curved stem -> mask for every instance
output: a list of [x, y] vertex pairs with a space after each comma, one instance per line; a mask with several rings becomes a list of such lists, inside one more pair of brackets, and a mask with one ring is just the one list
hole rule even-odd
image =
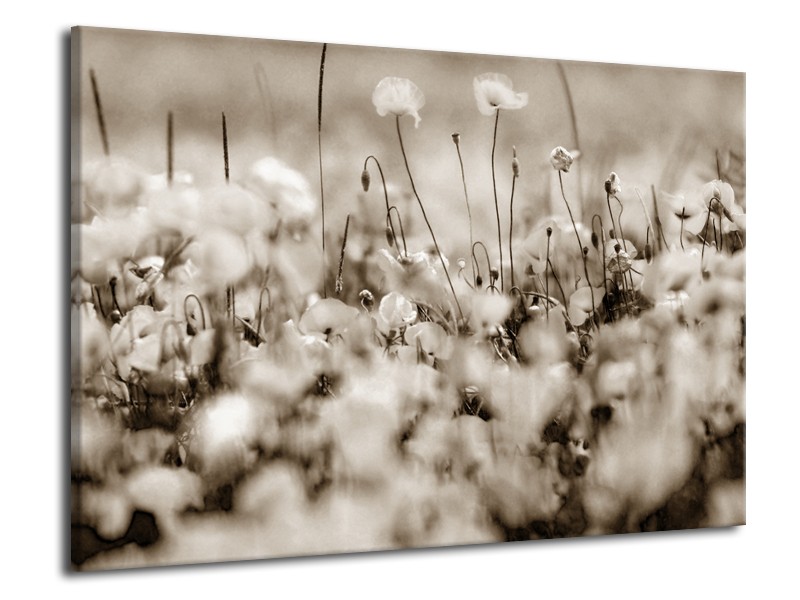
[[395, 205], [393, 205], [388, 208], [387, 213], [387, 220], [393, 236], [395, 239], [395, 245], [397, 249], [399, 255], [401, 254], [399, 247], [397, 244], [396, 237], [394, 231], [392, 219], [391, 215], [391, 211], [394, 210], [396, 214], [400, 230], [402, 242], [403, 242], [403, 255], [408, 256], [406, 241], [404, 230], [401, 217], [399, 211]]
[[[575, 221], [569, 204], [566, 198], [563, 185], [562, 171], [559, 169], [558, 174], [561, 193], [568, 211], [575, 235], [577, 240], [582, 261], [587, 284], [590, 290], [590, 294], [592, 305], [592, 311], [593, 315], [596, 305], [594, 299], [594, 291], [589, 276], [586, 255], [584, 248], [581, 242]], [[594, 324], [594, 317], [592, 321]]]
[[[465, 171], [460, 146], [458, 134], [454, 134], [453, 138], [457, 151], [461, 174], [462, 181], [464, 192], [469, 224], [469, 233], [470, 247], [472, 248], [474, 244], [473, 231], [473, 226], [471, 212], [465, 175]], [[472, 273], [473, 283], [476, 278], [475, 266], [473, 262], [472, 267]]]
[[[383, 171], [379, 161], [374, 155], [369, 155], [364, 162], [364, 170], [366, 171], [368, 162], [371, 158], [378, 168], [381, 179], [384, 196], [387, 216], [389, 214], [390, 208], [386, 183]], [[390, 216], [388, 219], [393, 238], [396, 240], [396, 236]], [[399, 253], [399, 246], [398, 249], [398, 255]]]
[[497, 224], [498, 244], [500, 263], [500, 272], [501, 290], [504, 290], [503, 259], [500, 217], [497, 191], [495, 167], [495, 156], [497, 133], [499, 119], [500, 109], [497, 107], [494, 129], [491, 157], [492, 182], [493, 186], [494, 200]]
[[191, 299], [195, 300], [200, 310], [201, 315], [202, 329], [205, 330], [206, 326], [206, 317], [204, 308], [200, 299], [196, 294], [190, 292], [184, 299], [183, 307], [185, 320], [188, 322], [189, 319], [188, 302]]
[[[472, 247], [472, 257], [475, 266], [479, 265], [477, 259], [475, 255], [475, 246], [479, 246], [483, 248], [486, 259], [487, 267], [488, 271], [491, 272], [491, 262], [489, 256], [488, 251], [484, 243], [480, 241], [476, 241]], [[478, 277], [480, 277], [480, 270], [478, 267]], [[476, 287], [477, 285], [477, 279], [476, 281]]]
[[260, 335], [263, 316], [263, 295], [266, 290], [269, 300], [268, 305], [271, 310], [272, 304], [271, 292], [269, 288], [265, 286], [261, 290], [259, 294], [258, 314], [256, 328], [256, 330]]
[[441, 263], [455, 302], [457, 309], [462, 320], [465, 318], [459, 302], [449, 274], [448, 269], [429, 220], [425, 211], [424, 206], [418, 193], [410, 169], [406, 153], [404, 147], [399, 121], [399, 116], [396, 116], [396, 128], [405, 166], [408, 174], [413, 192], [422, 213], [423, 217], [428, 228]]

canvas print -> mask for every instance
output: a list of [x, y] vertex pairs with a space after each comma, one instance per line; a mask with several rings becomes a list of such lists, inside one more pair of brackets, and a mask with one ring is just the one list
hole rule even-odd
[[740, 525], [745, 523], [745, 74], [637, 66], [78, 27], [72, 31], [71, 368], [71, 568], [82, 571], [449, 546]]

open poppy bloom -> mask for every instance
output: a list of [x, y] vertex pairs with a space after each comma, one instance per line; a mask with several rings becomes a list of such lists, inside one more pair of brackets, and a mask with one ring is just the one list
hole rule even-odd
[[422, 92], [413, 82], [408, 79], [397, 77], [386, 77], [377, 84], [372, 96], [372, 101], [376, 108], [379, 115], [384, 116], [391, 113], [397, 116], [410, 115], [415, 118], [415, 127], [418, 127], [421, 118], [417, 112], [425, 105], [425, 98]]
[[499, 109], [519, 109], [525, 107], [528, 103], [528, 94], [523, 92], [519, 93], [513, 91], [512, 81], [505, 75], [498, 73], [485, 73], [474, 78], [473, 83], [474, 92], [478, 108], [483, 115], [491, 116]]

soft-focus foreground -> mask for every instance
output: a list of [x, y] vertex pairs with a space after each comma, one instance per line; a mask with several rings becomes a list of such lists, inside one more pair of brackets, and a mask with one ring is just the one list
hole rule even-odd
[[[365, 150], [356, 160], [324, 153], [348, 132], [325, 133], [324, 91], [330, 68], [302, 73], [314, 83], [314, 120], [295, 147], [318, 161], [318, 180], [271, 154], [245, 165], [229, 159], [228, 121], [220, 113], [219, 148], [207, 164], [218, 166], [219, 183], [198, 183], [211, 177], [174, 168], [178, 119], [166, 115], [166, 171], [159, 173], [114, 152], [103, 116], [103, 78], [82, 72], [83, 129], [89, 124], [106, 151], [83, 161], [73, 205], [72, 326], [72, 562], [87, 570], [722, 526], [744, 523], [745, 239], [744, 156], [718, 147], [698, 161], [714, 165], [714, 175], [680, 190], [625, 184], [646, 176], [620, 170], [592, 179], [592, 155], [558, 146], [538, 156], [519, 156], [504, 121], [531, 109], [525, 86], [497, 72], [475, 72], [470, 86], [450, 92], [473, 103], [466, 119], [484, 124], [481, 144], [454, 132], [445, 146], [447, 160], [412, 141], [426, 125], [426, 94], [413, 81], [387, 73], [364, 92], [374, 105], [362, 118], [383, 131], [380, 151], [358, 130]], [[434, 178], [452, 193], [445, 208], [416, 178]], [[571, 147], [579, 119], [565, 111], [558, 127]], [[543, 202], [531, 202], [532, 185], [548, 190]], [[662, 168], [680, 172], [685, 156]], [[317, 67], [325, 64], [325, 50], [317, 46]], [[537, 165], [525, 186], [526, 162]], [[564, 96], [573, 104], [563, 67]], [[675, 181], [689, 180], [689, 173], [671, 173]]]

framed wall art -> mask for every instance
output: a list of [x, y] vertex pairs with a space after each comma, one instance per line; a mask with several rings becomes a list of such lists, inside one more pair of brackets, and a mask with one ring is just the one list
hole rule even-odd
[[745, 523], [745, 76], [735, 73], [79, 27], [72, 30], [71, 377], [71, 565], [83, 571], [466, 545], [741, 525]]

